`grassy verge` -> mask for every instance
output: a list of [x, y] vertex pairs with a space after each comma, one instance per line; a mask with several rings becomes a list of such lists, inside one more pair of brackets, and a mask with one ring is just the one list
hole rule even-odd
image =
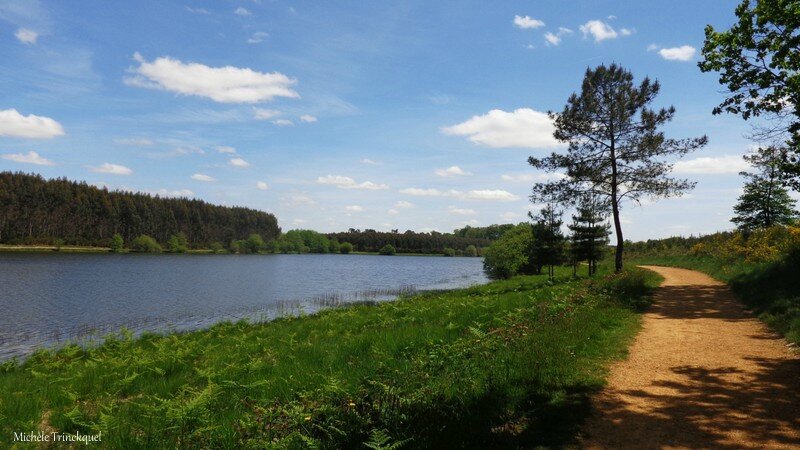
[[569, 445], [588, 409], [590, 395], [602, 386], [609, 361], [622, 357], [640, 322], [635, 309], [649, 289], [660, 281], [654, 273], [635, 269], [620, 276], [599, 276], [593, 281], [571, 279], [565, 268], [554, 283], [543, 277], [521, 277], [467, 289], [423, 294], [393, 302], [329, 310], [313, 316], [281, 319], [267, 324], [223, 323], [202, 331], [164, 336], [117, 337], [90, 351], [72, 345], [54, 353], [41, 351], [22, 363], [0, 364], [0, 446], [11, 445], [12, 432], [51, 431], [90, 434], [102, 431], [104, 448], [367, 448], [401, 448], [459, 448], [553, 446]]
[[750, 263], [743, 260], [724, 260], [706, 256], [669, 256], [665, 257], [651, 256], [635, 258], [638, 264], [652, 264], [679, 267], [702, 271], [715, 278], [728, 283], [743, 302], [757, 314], [759, 318], [776, 331], [784, 335], [789, 341], [800, 345], [800, 275], [800, 252], [793, 252], [776, 262], [766, 263]]

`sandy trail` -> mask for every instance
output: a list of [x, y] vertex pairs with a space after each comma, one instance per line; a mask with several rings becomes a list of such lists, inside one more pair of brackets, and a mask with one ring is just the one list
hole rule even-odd
[[800, 357], [744, 308], [725, 285], [699, 272], [674, 268], [646, 266], [662, 275], [666, 280], [656, 293], [653, 305], [644, 316], [643, 328], [630, 349], [629, 358], [612, 367], [609, 385], [594, 401], [596, 413], [583, 429], [585, 447], [609, 449], [632, 448], [640, 449], [655, 448], [800, 448]]

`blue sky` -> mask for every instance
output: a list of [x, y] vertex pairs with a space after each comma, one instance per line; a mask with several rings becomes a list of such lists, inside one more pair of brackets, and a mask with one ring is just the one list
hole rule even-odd
[[532, 206], [527, 198], [532, 182], [547, 177], [526, 165], [528, 155], [543, 155], [556, 149], [544, 111], [561, 109], [589, 66], [617, 62], [632, 70], [638, 81], [646, 75], [663, 83], [656, 106], [675, 105], [677, 117], [665, 130], [671, 137], [709, 136], [710, 144], [675, 167], [681, 175], [698, 181], [697, 189], [685, 198], [623, 208], [626, 236], [635, 239], [725, 230], [741, 186], [742, 155], [753, 144], [744, 137], [750, 125], [736, 117], [710, 115], [723, 96], [715, 74], [701, 74], [696, 66], [706, 24], [729, 27], [736, 1], [678, 2], [543, 1], [513, 2], [312, 2], [273, 0], [160, 2], [86, 1], [0, 1], [0, 170], [17, 170], [164, 195], [185, 195], [221, 204], [246, 206], [276, 213], [281, 227], [333, 231], [354, 228], [449, 231], [457, 227], [521, 221]]

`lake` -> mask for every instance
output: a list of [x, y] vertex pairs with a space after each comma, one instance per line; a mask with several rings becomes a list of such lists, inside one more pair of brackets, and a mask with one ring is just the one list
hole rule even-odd
[[481, 258], [357, 255], [220, 255], [51, 254], [0, 253], [0, 356], [0, 360], [31, 354], [38, 347], [55, 345], [68, 341], [90, 342], [124, 327], [138, 333], [146, 331], [162, 332], [191, 330], [206, 327], [220, 321], [241, 319], [268, 320], [282, 315], [314, 312], [327, 307], [362, 301], [382, 301], [396, 298], [397, 294], [422, 290], [461, 288], [486, 282]]

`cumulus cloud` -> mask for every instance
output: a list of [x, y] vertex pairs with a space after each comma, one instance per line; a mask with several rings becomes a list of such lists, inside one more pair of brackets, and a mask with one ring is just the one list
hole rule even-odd
[[280, 126], [293, 126], [294, 124], [291, 120], [285, 119], [279, 119], [278, 120], [274, 120], [271, 122], [275, 125]]
[[556, 33], [550, 32], [545, 33], [544, 37], [547, 45], [558, 46], [561, 42], [564, 35], [571, 34], [574, 32], [572, 30], [564, 27], [560, 27]]
[[276, 97], [296, 98], [300, 96], [291, 88], [297, 81], [279, 72], [264, 73], [247, 68], [241, 68], [230, 66], [212, 67], [197, 63], [187, 63], [168, 57], [160, 57], [151, 62], [146, 60], [137, 51], [133, 58], [140, 66], [130, 69], [135, 75], [125, 78], [125, 83], [132, 86], [170, 91], [185, 95], [205, 97], [221, 103], [255, 103], [271, 100]]
[[318, 121], [317, 117], [316, 117], [312, 115], [304, 114], [306, 115], [301, 115], [300, 118], [301, 121], [307, 123], [313, 123]]
[[[595, 42], [600, 42], [604, 40], [615, 39], [621, 35], [612, 27], [603, 21], [597, 20], [590, 20], [579, 27], [585, 38], [590, 35], [594, 38]], [[631, 34], [631, 30], [623, 29], [625, 30], [622, 35], [626, 36]]]
[[321, 176], [316, 179], [318, 184], [332, 185], [338, 188], [345, 189], [368, 190], [384, 190], [389, 188], [389, 186], [384, 184], [379, 184], [368, 181], [357, 183], [353, 178], [345, 176], [335, 175], [329, 175], [325, 176]]
[[693, 59], [696, 53], [696, 49], [694, 47], [687, 45], [682, 45], [684, 46], [669, 48], [663, 48], [658, 51], [659, 54], [663, 59], [673, 61], [689, 61]]
[[17, 153], [0, 155], [4, 159], [20, 163], [34, 164], [37, 165], [52, 166], [56, 164], [52, 161], [47, 159], [41, 156], [35, 151], [30, 151], [27, 153]]
[[452, 166], [445, 169], [436, 169], [435, 172], [436, 175], [442, 177], [461, 176], [465, 176], [472, 175], [472, 173], [465, 171], [458, 166]]
[[122, 138], [114, 139], [114, 142], [121, 145], [138, 146], [151, 146], [155, 144], [151, 139], [145, 138], [139, 138], [135, 137], [133, 138]]
[[254, 113], [254, 118], [257, 120], [268, 120], [273, 118], [281, 114], [281, 111], [272, 109], [267, 109], [254, 107], [253, 109]]
[[191, 179], [198, 181], [207, 182], [213, 182], [217, 180], [213, 177], [206, 174], [198, 173], [196, 173], [191, 176]]
[[679, 174], [735, 174], [750, 168], [749, 164], [740, 156], [734, 155], [716, 157], [704, 157], [688, 160], [678, 161], [673, 167], [673, 172]]
[[447, 195], [447, 193], [434, 188], [406, 188], [399, 191], [400, 193], [414, 196], [433, 197]]
[[507, 191], [503, 190], [472, 190], [466, 193], [465, 198], [469, 199], [480, 200], [486, 200], [509, 201], [517, 200], [519, 197]]
[[528, 16], [523, 16], [515, 15], [513, 22], [516, 27], [523, 29], [535, 29], [543, 26], [546, 24], [542, 21]]
[[125, 166], [109, 163], [104, 163], [99, 166], [89, 167], [90, 171], [97, 173], [104, 173], [118, 175], [131, 175], [133, 172], [133, 170]]
[[256, 185], [257, 189], [262, 190], [267, 190], [269, 187], [267, 183], [263, 181], [257, 181]]
[[247, 16], [251, 16], [252, 14], [249, 10], [243, 7], [238, 7], [238, 8], [234, 10], [234, 14], [245, 17]]
[[156, 193], [162, 197], [190, 197], [194, 195], [194, 192], [188, 189], [170, 190], [163, 188]]
[[226, 146], [219, 146], [215, 148], [219, 153], [228, 154], [234, 154], [236, 153], [236, 149], [234, 147]]
[[318, 203], [306, 194], [294, 194], [289, 197], [286, 201], [290, 206], [313, 206]]
[[397, 202], [396, 202], [394, 206], [396, 208], [413, 208], [414, 206], [414, 204], [410, 202], [402, 200]]
[[232, 166], [242, 168], [251, 166], [250, 165], [250, 163], [241, 158], [233, 158], [229, 160], [229, 164]]
[[345, 207], [346, 211], [353, 212], [360, 212], [364, 211], [364, 208], [358, 205], [349, 205]]
[[251, 44], [255, 44], [263, 42], [269, 35], [265, 32], [255, 32], [247, 39], [247, 43]]
[[468, 136], [469, 140], [475, 143], [495, 148], [551, 148], [561, 145], [553, 136], [554, 126], [552, 121], [547, 114], [527, 108], [522, 108], [509, 112], [495, 109], [484, 115], [475, 116], [464, 122], [451, 126], [442, 128], [442, 132], [449, 135]]
[[400, 212], [398, 210], [394, 209], [389, 209], [388, 211], [387, 209], [387, 214], [392, 215], [398, 215]]
[[382, 165], [382, 163], [373, 160], [371, 159], [365, 158], [360, 161], [362, 164], [371, 165]]
[[21, 114], [15, 109], [9, 109], [5, 110], [0, 110], [0, 136], [39, 139], [47, 139], [66, 134], [60, 123], [48, 117], [34, 115], [32, 114], [25, 116]]
[[201, 8], [194, 8], [187, 6], [186, 5], [186, 10], [189, 12], [195, 14], [208, 15], [212, 14], [207, 9]]
[[504, 181], [520, 183], [528, 183], [543, 182], [554, 181], [565, 178], [565, 175], [561, 173], [539, 173], [531, 174], [527, 173], [525, 174], [502, 174], [500, 178]]
[[463, 215], [475, 215], [476, 211], [472, 209], [462, 208], [458, 208], [453, 206], [449, 206], [451, 207], [448, 207], [448, 212], [452, 214]]
[[24, 28], [19, 28], [15, 33], [15, 37], [22, 43], [27, 45], [31, 45], [36, 44], [39, 34], [32, 30]]

